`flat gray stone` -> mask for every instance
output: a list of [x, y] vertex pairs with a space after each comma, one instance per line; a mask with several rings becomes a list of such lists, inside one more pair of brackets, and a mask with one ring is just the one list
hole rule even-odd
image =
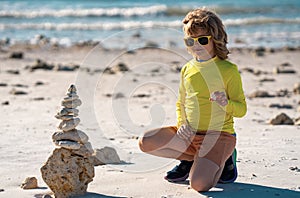
[[76, 130], [73, 130], [65, 132], [55, 132], [52, 136], [52, 140], [55, 141], [68, 140], [81, 143], [83, 144], [88, 142], [88, 137], [84, 132], [74, 129]]
[[64, 140], [60, 141], [55, 141], [54, 144], [59, 147], [61, 147], [72, 150], [75, 149], [73, 150], [78, 150], [80, 148], [80, 144], [77, 142], [75, 142], [67, 140]]
[[75, 119], [68, 120], [64, 120], [59, 124], [58, 128], [64, 131], [68, 131], [72, 130], [76, 128], [80, 122], [80, 119], [78, 118], [73, 118]]
[[92, 155], [94, 151], [90, 142], [88, 142], [84, 144], [81, 144], [80, 148], [77, 150], [72, 150], [73, 153], [77, 155], [88, 157], [88, 156], [92, 156]]
[[63, 101], [68, 102], [69, 101], [73, 101], [80, 98], [79, 97], [79, 96], [75, 94], [71, 94], [73, 95], [65, 97], [64, 96]]
[[69, 115], [73, 115], [74, 117], [78, 116], [79, 112], [79, 110], [74, 108], [62, 108], [57, 114], [55, 117], [58, 116], [58, 117], [60, 116]]
[[62, 101], [61, 106], [63, 106], [67, 108], [75, 108], [81, 105], [82, 103], [80, 99], [75, 99], [77, 100], [69, 101]]

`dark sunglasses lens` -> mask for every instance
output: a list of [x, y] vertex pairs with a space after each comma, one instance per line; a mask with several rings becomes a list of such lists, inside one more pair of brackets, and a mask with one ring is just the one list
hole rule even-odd
[[194, 40], [192, 38], [189, 38], [185, 39], [185, 44], [188, 46], [193, 46], [194, 44]]
[[198, 42], [202, 45], [207, 45], [209, 40], [208, 39], [207, 37], [200, 37], [199, 39], [198, 37]]

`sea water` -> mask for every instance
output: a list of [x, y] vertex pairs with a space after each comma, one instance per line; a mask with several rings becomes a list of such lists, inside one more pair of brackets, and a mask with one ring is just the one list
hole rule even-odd
[[42, 35], [48, 37], [51, 41], [66, 45], [86, 41], [100, 41], [107, 47], [113, 47], [122, 48], [132, 44], [138, 47], [143, 46], [150, 42], [156, 43], [162, 47], [169, 45], [184, 47], [182, 36], [182, 20], [188, 11], [198, 7], [206, 7], [215, 11], [222, 19], [228, 33], [229, 39], [229, 46], [249, 47], [254, 46], [279, 47], [288, 46], [295, 47], [299, 47], [300, 43], [300, 0], [268, 0], [264, 1], [258, 0], [214, 0], [216, 1], [204, 0], [181, 1], [175, 0], [150, 0], [146, 1], [136, 0], [128, 0], [124, 1], [116, 0], [53, 0], [49, 1], [35, 0], [0, 0], [0, 40], [9, 39], [11, 43], [20, 42], [35, 42], [36, 35]]

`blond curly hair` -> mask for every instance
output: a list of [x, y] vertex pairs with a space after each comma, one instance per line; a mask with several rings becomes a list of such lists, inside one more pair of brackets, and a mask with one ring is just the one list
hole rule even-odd
[[226, 45], [227, 45], [228, 41], [227, 38], [227, 34], [225, 30], [225, 28], [221, 20], [217, 15], [217, 14], [205, 8], [197, 8], [197, 9], [190, 11], [185, 17], [182, 21], [184, 25], [183, 28], [184, 33], [188, 36], [195, 35], [197, 35], [198, 29], [206, 31], [208, 35], [211, 35], [214, 43], [215, 52], [218, 57], [223, 60], [228, 58], [229, 51]]

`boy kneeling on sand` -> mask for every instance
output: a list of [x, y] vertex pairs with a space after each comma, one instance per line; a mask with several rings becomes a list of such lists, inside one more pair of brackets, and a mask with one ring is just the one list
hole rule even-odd
[[227, 42], [227, 34], [220, 18], [214, 13], [204, 8], [200, 8], [189, 12], [183, 20], [184, 40], [187, 50], [194, 58], [188, 62], [182, 67], [180, 80], [178, 100], [176, 104], [177, 126], [168, 126], [148, 131], [140, 139], [139, 143], [140, 149], [144, 152], [157, 156], [182, 160], [180, 165], [169, 171], [165, 177], [169, 181], [174, 182], [183, 181], [190, 177], [190, 186], [197, 191], [207, 191], [219, 182], [225, 183], [235, 181], [237, 174], [233, 154], [235, 154], [236, 136], [234, 128], [233, 117], [242, 117], [246, 114], [247, 108], [240, 75], [236, 65], [226, 60], [228, 56], [229, 52], [226, 46]]

